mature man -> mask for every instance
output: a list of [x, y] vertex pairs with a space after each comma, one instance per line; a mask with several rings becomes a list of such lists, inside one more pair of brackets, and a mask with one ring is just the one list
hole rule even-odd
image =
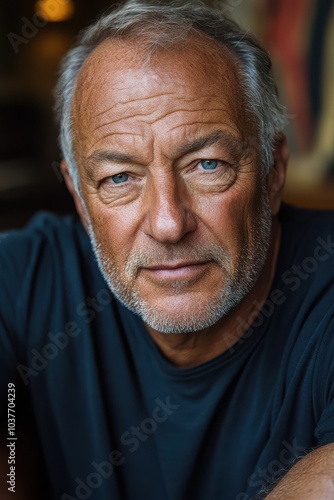
[[6, 383], [15, 383], [17, 405], [34, 421], [53, 499], [247, 500], [258, 494], [269, 499], [334, 499], [334, 427], [333, 214], [280, 207], [288, 155], [284, 134], [285, 114], [278, 101], [269, 58], [256, 40], [218, 12], [196, 2], [131, 2], [109, 13], [85, 31], [64, 62], [57, 90], [57, 111], [60, 118], [64, 176], [81, 218], [39, 214], [25, 230], [15, 232], [1, 243], [1, 349]]

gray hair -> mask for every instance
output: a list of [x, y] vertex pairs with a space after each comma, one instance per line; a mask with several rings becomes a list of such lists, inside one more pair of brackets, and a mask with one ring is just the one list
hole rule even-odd
[[180, 0], [164, 1], [130, 0], [104, 15], [80, 34], [77, 44], [67, 55], [61, 65], [60, 77], [55, 90], [56, 104], [55, 108], [60, 127], [60, 145], [64, 159], [67, 161], [76, 190], [80, 193], [80, 183], [73, 145], [72, 101], [79, 72], [85, 61], [98, 45], [107, 39], [139, 40], [144, 42], [148, 52], [152, 54], [160, 47], [166, 48], [185, 42], [191, 33], [203, 35], [212, 39], [224, 46], [233, 54], [238, 62], [238, 69], [242, 84], [243, 95], [248, 112], [254, 117], [258, 135], [249, 146], [259, 151], [262, 163], [262, 173], [266, 175], [273, 163], [273, 152], [278, 135], [287, 123], [285, 108], [279, 103], [277, 89], [274, 79], [269, 55], [252, 34], [246, 32], [224, 14], [222, 8], [210, 8], [199, 0], [185, 1]]

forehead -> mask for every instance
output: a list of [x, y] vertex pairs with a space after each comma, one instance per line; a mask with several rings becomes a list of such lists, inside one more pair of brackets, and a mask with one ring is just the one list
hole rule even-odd
[[107, 40], [100, 44], [86, 61], [79, 75], [73, 103], [75, 137], [83, 143], [91, 142], [92, 144], [123, 126], [130, 130], [135, 124], [155, 125], [163, 119], [167, 128], [171, 130], [186, 121], [196, 127], [207, 115], [210, 122], [215, 121], [217, 113], [227, 127], [236, 128], [243, 136], [242, 129], [247, 121], [239, 79], [238, 66], [235, 57], [224, 47], [211, 40], [193, 37], [183, 44], [167, 49], [158, 49], [148, 61], [146, 46], [140, 42], [113, 40]]

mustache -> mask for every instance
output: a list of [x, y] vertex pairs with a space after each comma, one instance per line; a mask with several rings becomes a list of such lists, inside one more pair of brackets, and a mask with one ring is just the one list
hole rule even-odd
[[231, 261], [230, 256], [226, 249], [220, 245], [213, 244], [199, 245], [182, 244], [182, 245], [164, 246], [160, 248], [147, 248], [143, 250], [134, 251], [130, 254], [125, 263], [124, 270], [125, 274], [129, 280], [136, 278], [142, 268], [164, 265], [172, 265], [181, 262], [187, 262], [196, 261], [200, 262], [213, 261], [219, 266], [225, 269], [229, 268]]

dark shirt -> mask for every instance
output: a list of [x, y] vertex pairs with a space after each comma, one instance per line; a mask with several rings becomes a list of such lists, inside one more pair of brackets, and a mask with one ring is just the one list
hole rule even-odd
[[37, 427], [39, 445], [46, 464], [46, 473], [53, 499], [140, 500], [247, 500], [284, 469], [288, 469], [296, 460], [314, 448], [334, 441], [334, 213], [299, 210], [286, 206], [281, 210], [282, 238], [276, 274], [268, 299], [246, 334], [227, 351], [206, 363], [191, 369], [179, 369], [165, 359], [148, 333], [142, 321], [111, 296], [95, 262], [88, 238], [77, 216], [61, 218], [45, 213], [37, 215], [26, 229], [13, 232], [0, 242], [0, 276], [1, 286], [0, 319], [1, 392], [2, 416], [6, 419], [7, 383], [15, 383], [17, 411], [29, 416]]

